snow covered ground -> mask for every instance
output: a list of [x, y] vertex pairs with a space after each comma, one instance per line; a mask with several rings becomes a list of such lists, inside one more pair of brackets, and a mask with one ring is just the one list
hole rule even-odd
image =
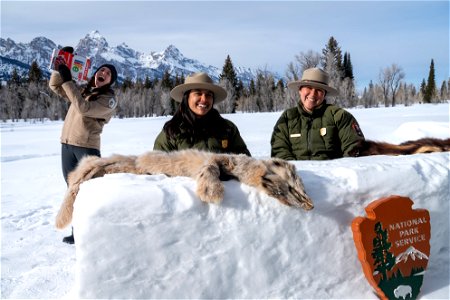
[[[195, 182], [188, 178], [168, 178], [162, 175], [146, 175], [116, 174], [89, 181], [83, 185], [78, 198], [74, 222], [80, 242], [73, 246], [60, 241], [70, 230], [59, 231], [54, 228], [54, 219], [65, 191], [65, 185], [60, 168], [60, 149], [59, 138], [62, 122], [26, 123], [1, 123], [1, 298], [119, 297], [176, 298], [357, 298], [377, 299], [364, 277], [354, 248], [350, 223], [355, 216], [365, 216], [364, 207], [373, 200], [394, 194], [410, 197], [415, 203], [414, 208], [424, 208], [430, 210], [432, 235], [430, 260], [420, 295], [422, 299], [449, 299], [449, 152], [398, 157], [383, 156], [341, 159], [323, 162], [300, 161], [294, 162], [309, 194], [315, 202], [315, 210], [306, 212], [281, 206], [273, 199], [235, 181], [225, 182], [225, 197], [221, 205], [205, 205], [195, 195]], [[449, 103], [435, 105], [417, 105], [409, 107], [358, 109], [350, 110], [358, 120], [367, 139], [397, 143], [427, 136], [441, 138], [449, 138]], [[140, 154], [152, 149], [154, 140], [168, 117], [114, 120], [104, 128], [102, 155], [121, 154]], [[270, 113], [225, 115], [237, 125], [253, 156], [259, 158], [268, 158], [270, 154], [270, 133], [280, 113]], [[130, 232], [115, 232], [117, 223]], [[101, 287], [116, 287], [120, 284], [119, 290], [103, 291]], [[134, 204], [125, 208], [124, 202]]]

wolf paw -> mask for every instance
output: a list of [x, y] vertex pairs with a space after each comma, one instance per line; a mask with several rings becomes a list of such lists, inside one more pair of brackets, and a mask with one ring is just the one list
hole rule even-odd
[[210, 203], [215, 203], [217, 204], [221, 202], [223, 198], [224, 192], [224, 188], [223, 184], [219, 181], [217, 182], [213, 182], [205, 183], [207, 182], [202, 183], [198, 183], [197, 191], [197, 195], [199, 196], [202, 201]]
[[220, 180], [220, 170], [218, 164], [208, 164], [203, 167], [199, 173], [197, 177], [197, 194], [201, 200], [205, 202], [220, 203], [223, 198], [224, 192], [224, 188], [223, 184]]

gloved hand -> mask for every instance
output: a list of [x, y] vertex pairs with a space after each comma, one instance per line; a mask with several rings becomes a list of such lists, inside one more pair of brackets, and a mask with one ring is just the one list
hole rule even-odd
[[64, 57], [60, 56], [57, 56], [54, 61], [54, 69], [57, 70], [58, 70], [60, 65], [63, 64], [65, 65], [66, 63]]
[[60, 64], [58, 67], [58, 72], [59, 72], [61, 77], [63, 80], [63, 82], [71, 81], [72, 79], [72, 77], [70, 69], [64, 64]]
[[61, 49], [61, 50], [72, 54], [74, 53], [74, 48], [70, 46], [66, 46]]

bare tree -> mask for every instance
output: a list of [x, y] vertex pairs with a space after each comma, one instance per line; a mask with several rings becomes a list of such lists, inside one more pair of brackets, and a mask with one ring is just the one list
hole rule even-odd
[[319, 53], [311, 50], [306, 51], [308, 52], [299, 52], [301, 53], [295, 56], [296, 60], [299, 65], [301, 73], [302, 72], [307, 69], [317, 67], [320, 65], [321, 57]]
[[341, 102], [339, 103], [345, 107], [355, 107], [357, 104], [357, 98], [355, 94], [355, 88], [353, 80], [349, 77], [347, 77], [342, 80], [341, 79], [341, 83], [339, 86]]
[[285, 73], [285, 75], [288, 81], [295, 81], [299, 80], [299, 74], [301, 74], [299, 66], [293, 62], [290, 62], [287, 67], [287, 69]]
[[273, 95], [273, 106], [272, 111], [280, 111], [286, 108], [286, 102], [285, 98], [286, 98], [285, 86], [283, 81], [279, 80], [276, 85]]
[[370, 81], [368, 89], [365, 88], [364, 93], [362, 98], [364, 107], [366, 108], [373, 107], [375, 102], [375, 89], [374, 84]]
[[322, 59], [327, 63], [324, 63], [324, 71], [329, 74], [329, 85], [335, 88], [338, 92], [337, 96], [327, 97], [328, 103], [333, 103], [341, 106], [348, 107], [348, 101], [345, 97], [345, 93], [343, 91], [344, 86], [341, 84], [342, 82], [341, 78], [343, 77], [340, 69], [336, 67], [335, 60], [336, 60], [335, 55], [331, 52], [327, 52], [327, 57]]
[[391, 67], [391, 80], [389, 83], [391, 93], [392, 101], [392, 106], [396, 106], [396, 97], [397, 91], [401, 83], [405, 76], [405, 74], [400, 66], [393, 64]]
[[224, 78], [221, 79], [219, 84], [227, 91], [227, 96], [225, 100], [215, 106], [216, 109], [221, 113], [231, 113], [235, 112], [236, 106], [237, 105], [236, 100], [236, 92], [237, 92], [231, 81], [224, 77]]
[[257, 105], [260, 111], [269, 112], [267, 111], [272, 111], [273, 107], [275, 84], [274, 77], [272, 73], [266, 70], [257, 70], [257, 80], [256, 85], [258, 97], [257, 100]]
[[301, 52], [297, 55], [295, 55], [295, 61], [288, 64], [288, 68], [286, 72], [286, 76], [289, 81], [295, 81], [300, 79], [303, 71], [309, 68], [317, 67], [320, 65], [321, 57], [319, 53], [312, 50], [308, 50], [307, 52]]
[[290, 89], [286, 89], [286, 105], [285, 109], [288, 108], [297, 106], [300, 100], [300, 98], [298, 90], [296, 91], [294, 91]]
[[379, 76], [379, 80], [383, 93], [386, 108], [389, 106], [388, 97], [390, 93], [391, 96], [391, 105], [394, 106], [396, 105], [396, 98], [398, 89], [402, 80], [404, 79], [405, 75], [401, 67], [396, 64], [392, 64], [392, 65], [381, 70]]
[[173, 113], [173, 109], [171, 101], [173, 101], [171, 98], [170, 94], [170, 90], [166, 89], [162, 89], [161, 94], [160, 100], [160, 104], [162, 107], [162, 109], [161, 114], [165, 116], [170, 115]]

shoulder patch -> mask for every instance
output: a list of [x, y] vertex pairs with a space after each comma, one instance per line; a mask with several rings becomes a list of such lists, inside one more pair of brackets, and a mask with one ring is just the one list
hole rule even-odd
[[117, 106], [117, 102], [114, 98], [110, 98], [108, 106], [112, 109], [116, 107]]
[[353, 122], [352, 124], [352, 128], [356, 133], [359, 136], [364, 137], [364, 136], [357, 122]]

